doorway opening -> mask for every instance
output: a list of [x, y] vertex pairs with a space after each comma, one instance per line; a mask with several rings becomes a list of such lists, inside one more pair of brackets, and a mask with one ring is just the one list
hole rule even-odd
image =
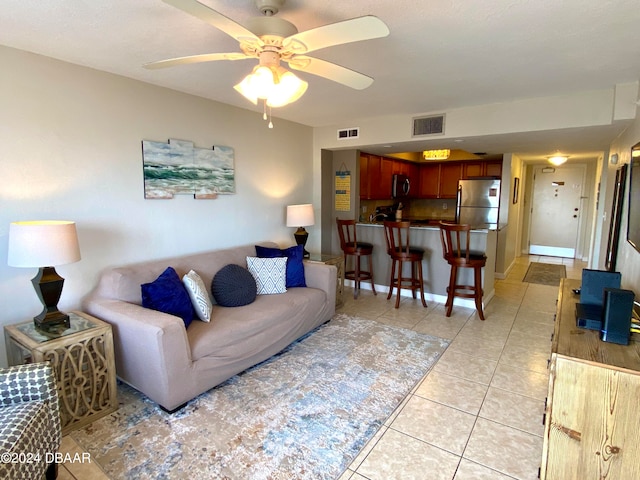
[[529, 219], [529, 254], [573, 258], [577, 256], [584, 215], [584, 210], [586, 170], [586, 165], [572, 165], [560, 167], [533, 166], [533, 174], [531, 208]]

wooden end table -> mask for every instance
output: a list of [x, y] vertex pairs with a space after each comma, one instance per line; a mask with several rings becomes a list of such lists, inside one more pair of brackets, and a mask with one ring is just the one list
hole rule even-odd
[[58, 387], [62, 433], [64, 435], [118, 409], [116, 378], [112, 331], [110, 325], [87, 314], [80, 312], [70, 312], [70, 328], [55, 334], [49, 334], [36, 329], [33, 320], [4, 327], [6, 347], [9, 365], [15, 365], [48, 361], [53, 365]]
[[307, 261], [322, 263], [329, 265], [335, 265], [337, 268], [336, 300], [336, 306], [338, 307], [343, 304], [343, 299], [345, 272], [344, 255], [318, 254], [311, 253], [311, 254]]

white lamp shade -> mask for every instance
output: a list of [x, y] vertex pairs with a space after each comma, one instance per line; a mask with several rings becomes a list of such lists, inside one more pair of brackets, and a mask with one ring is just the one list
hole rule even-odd
[[291, 205], [287, 206], [286, 226], [291, 227], [301, 227], [313, 225], [315, 224], [313, 205], [311, 204], [303, 204], [299, 205]]
[[35, 267], [54, 266], [77, 262], [81, 259], [75, 223], [70, 221], [24, 221], [10, 223], [8, 246], [8, 265], [16, 267]]

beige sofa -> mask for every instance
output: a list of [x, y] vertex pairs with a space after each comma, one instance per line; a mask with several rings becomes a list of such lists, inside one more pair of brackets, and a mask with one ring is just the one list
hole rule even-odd
[[[191, 399], [244, 370], [276, 354], [292, 342], [316, 327], [331, 319], [335, 312], [336, 267], [319, 263], [303, 262], [307, 287], [289, 288], [284, 294], [258, 295], [253, 303], [239, 307], [222, 307], [214, 304], [211, 322], [207, 323], [195, 319], [186, 329], [182, 318], [141, 307], [141, 284], [154, 281], [169, 265], [181, 276], [193, 269], [200, 275], [209, 292], [214, 275], [226, 264], [236, 264], [246, 267], [246, 256], [256, 256], [255, 245], [248, 245], [184, 256], [146, 262], [106, 270], [101, 275], [97, 286], [84, 301], [83, 307], [86, 312], [113, 325], [117, 375], [120, 379], [143, 393], [167, 411], [174, 411]], [[259, 243], [268, 247], [278, 247], [273, 243]]]

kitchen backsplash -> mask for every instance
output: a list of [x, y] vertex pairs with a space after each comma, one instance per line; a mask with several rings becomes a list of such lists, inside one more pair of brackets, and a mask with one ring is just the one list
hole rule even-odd
[[[403, 199], [403, 218], [426, 219], [451, 220], [455, 219], [456, 199]], [[370, 215], [375, 214], [376, 207], [387, 207], [397, 205], [398, 202], [387, 200], [360, 200], [360, 221], [367, 221]]]
[[[418, 218], [446, 220], [455, 220], [456, 200], [454, 199], [417, 199], [410, 201], [410, 210], [406, 212], [406, 215], [414, 218]], [[446, 205], [446, 209], [442, 207]]]

